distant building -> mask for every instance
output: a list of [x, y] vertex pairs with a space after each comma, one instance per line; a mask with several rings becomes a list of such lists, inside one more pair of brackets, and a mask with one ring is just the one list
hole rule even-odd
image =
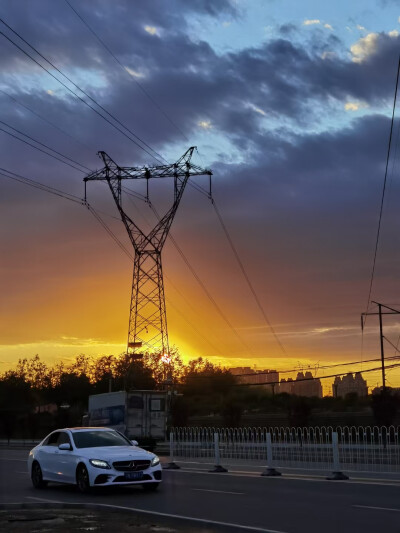
[[322, 387], [321, 382], [319, 378], [314, 378], [311, 372], [307, 371], [306, 373], [300, 372], [297, 374], [296, 381], [289, 377], [287, 381], [285, 379], [281, 380], [279, 390], [279, 392], [284, 393], [292, 394], [300, 396], [309, 397], [322, 397]]
[[270, 389], [275, 386], [270, 384], [276, 384], [276, 388], [278, 388], [279, 378], [279, 373], [275, 370], [255, 370], [249, 367], [235, 367], [229, 369], [232, 375], [236, 376], [239, 383], [247, 384], [251, 384], [263, 386]]
[[360, 397], [368, 395], [368, 388], [366, 380], [363, 379], [361, 374], [362, 373], [358, 372], [354, 374], [349, 373], [342, 378], [336, 377], [332, 387], [333, 397], [344, 397], [350, 393], [356, 393]]
[[293, 389], [294, 391], [294, 382], [292, 378], [288, 378], [286, 381], [286, 379], [282, 379], [280, 382], [279, 387], [279, 392], [281, 393], [294, 394]]

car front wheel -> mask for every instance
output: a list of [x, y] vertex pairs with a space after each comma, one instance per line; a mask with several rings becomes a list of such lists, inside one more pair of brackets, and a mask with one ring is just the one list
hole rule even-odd
[[35, 461], [32, 466], [31, 477], [32, 482], [33, 486], [37, 489], [42, 489], [46, 487], [48, 482], [43, 480], [42, 471], [40, 466], [38, 462]]
[[76, 481], [78, 490], [82, 493], [87, 493], [90, 491], [90, 487], [89, 476], [87, 469], [84, 465], [80, 464], [78, 467], [76, 475]]
[[142, 485], [143, 489], [147, 492], [153, 492], [157, 490], [160, 484], [161, 483], [156, 482], [154, 483], [145, 483]]

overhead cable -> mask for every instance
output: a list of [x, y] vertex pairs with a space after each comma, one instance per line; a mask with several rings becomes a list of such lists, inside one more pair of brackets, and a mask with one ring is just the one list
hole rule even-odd
[[365, 325], [367, 315], [371, 299], [372, 288], [373, 284], [376, 264], [377, 254], [378, 250], [381, 226], [383, 211], [387, 178], [391, 148], [395, 113], [397, 96], [399, 79], [400, 69], [400, 58], [399, 56], [396, 80], [394, 97], [391, 123], [388, 146], [387, 153], [385, 171], [381, 199], [379, 216], [376, 239], [373, 260], [367, 303], [366, 309], [366, 313], [364, 315], [364, 320], [363, 324]]
[[[254, 356], [254, 354], [250, 347], [246, 344], [242, 338], [223, 312], [220, 307], [212, 296], [199, 276], [192, 266], [187, 258], [173, 237], [171, 233], [169, 233], [169, 237], [171, 241], [183, 260], [186, 265], [210, 301], [217, 312], [246, 350]], [[161, 218], [155, 209], [151, 204], [150, 206], [156, 216], [158, 220]]]
[[14, 134], [2, 128], [0, 128], [0, 132], [1, 131], [25, 144], [26, 144], [39, 151], [49, 156], [78, 171], [82, 173], [85, 173], [85, 171], [81, 169], [76, 167], [73, 165], [50, 153], [49, 153], [42, 149], [23, 139], [22, 139]]
[[[87, 102], [39, 62], [3, 32], [0, 30], [0, 34], [5, 38], [36, 64], [50, 75], [54, 79], [59, 83], [67, 90], [98, 115], [137, 146], [162, 165], [162, 161], [142, 146], [129, 135], [91, 105]], [[107, 111], [83, 90], [79, 87], [48, 60], [43, 56], [32, 46], [15, 32], [13, 29], [0, 18], [0, 21], [8, 27], [39, 55], [71, 83], [75, 86], [101, 109], [102, 109], [118, 123], [122, 125], [125, 129], [131, 133], [129, 129]], [[136, 134], [131, 134], [137, 138]], [[152, 149], [151, 149], [154, 153], [158, 153]], [[144, 144], [147, 144], [143, 141], [140, 141]], [[162, 156], [158, 156], [163, 160]]]
[[212, 204], [217, 215], [219, 221], [230, 246], [238, 264], [241, 271], [258, 307], [269, 329], [273, 335], [276, 341], [282, 352], [286, 355], [288, 355], [282, 343], [278, 337], [276, 332], [270, 321], [267, 316], [261, 303], [253, 286], [241, 260], [237, 250], [229, 233], [227, 228], [217, 207], [216, 203], [214, 199], [212, 199]]
[[[95, 209], [87, 202], [77, 196], [44, 184], [0, 167], [0, 175], [7, 178], [57, 196], [85, 206], [98, 222], [114, 241], [124, 254], [125, 254], [132, 263], [134, 259], [129, 251], [123, 244], [112, 230], [100, 216], [101, 211]], [[167, 299], [168, 303], [193, 330], [216, 352], [221, 353], [198, 329], [187, 318], [169, 299]], [[172, 282], [167, 276], [167, 279], [177, 292], [183, 296]], [[119, 220], [111, 215], [105, 214]]]
[[[0, 92], [4, 94], [18, 105], [24, 108], [37, 117], [66, 136], [67, 136], [75, 142], [83, 146], [92, 152], [92, 148], [82, 141], [73, 136], [69, 133], [64, 130], [54, 123], [50, 121], [38, 113], [30, 107], [20, 101], [16, 98], [0, 88]], [[96, 150], [93, 150], [94, 154]]]
[[84, 200], [76, 196], [61, 190], [44, 184], [39, 182], [10, 171], [4, 168], [0, 168], [0, 174], [5, 177], [18, 182], [22, 183], [31, 187], [36, 188], [49, 193], [63, 198], [79, 204], [84, 205]]
[[[311, 377], [303, 378], [289, 382], [283, 382], [285, 383], [294, 384], [307, 381], [312, 381], [326, 379], [343, 376], [346, 372], [325, 376], [315, 377]], [[277, 385], [282, 382], [276, 381], [274, 382], [248, 383], [237, 383], [236, 386], [251, 386], [272, 385]], [[381, 371], [381, 367], [375, 367], [375, 368], [363, 370], [363, 373]], [[400, 367], [400, 362], [392, 365], [387, 366], [386, 369], [391, 369]]]
[[163, 115], [170, 123], [171, 125], [175, 127], [184, 138], [189, 142], [188, 138], [182, 130], [171, 118], [158, 103], [148, 92], [141, 83], [132, 76], [127, 69], [104, 41], [98, 34], [71, 4], [68, 0], [65, 0], [66, 3], [86, 27], [90, 31], [103, 47], [111, 56], [121, 68], [129, 77], [140, 89], [153, 104]]
[[92, 171], [92, 169], [65, 155], [43, 143], [35, 139], [29, 135], [17, 129], [5, 122], [0, 120], [0, 123], [11, 129], [19, 134], [24, 136], [43, 147], [47, 149], [64, 158], [90, 172]]

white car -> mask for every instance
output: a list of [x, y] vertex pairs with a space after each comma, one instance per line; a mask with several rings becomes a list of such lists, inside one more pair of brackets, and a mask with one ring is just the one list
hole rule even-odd
[[28, 461], [28, 468], [34, 488], [44, 488], [48, 482], [55, 482], [71, 484], [76, 484], [80, 492], [85, 493], [94, 487], [141, 484], [145, 490], [157, 490], [162, 478], [162, 471], [159, 458], [154, 454], [137, 447], [137, 441], [131, 441], [120, 433], [112, 429], [106, 428], [89, 427], [87, 428], [69, 428], [53, 431], [38, 445], [30, 451]]

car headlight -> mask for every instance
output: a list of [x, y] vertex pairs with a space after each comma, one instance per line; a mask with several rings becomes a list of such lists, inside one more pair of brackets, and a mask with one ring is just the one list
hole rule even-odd
[[89, 461], [91, 465], [98, 468], [109, 469], [111, 468], [107, 461], [96, 459], [90, 459]]
[[157, 466], [160, 462], [160, 460], [158, 456], [154, 456], [152, 460], [151, 461], [151, 466]]

